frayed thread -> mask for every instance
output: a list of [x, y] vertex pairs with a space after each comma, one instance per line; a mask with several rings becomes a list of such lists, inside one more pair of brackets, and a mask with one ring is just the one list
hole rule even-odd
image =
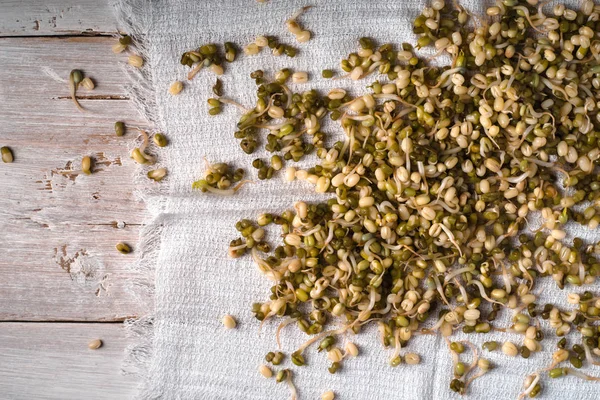
[[[148, 124], [148, 127], [139, 127], [151, 134], [157, 131], [165, 132], [165, 125], [156, 102], [156, 95], [153, 85], [153, 78], [152, 69], [153, 61], [151, 57], [146, 38], [151, 24], [151, 2], [147, 0], [119, 0], [114, 6], [119, 28], [131, 36], [135, 53], [141, 56], [145, 60], [143, 68], [136, 68], [124, 63], [123, 70], [128, 78], [129, 83], [125, 88], [125, 92], [137, 111]], [[163, 167], [168, 163], [163, 154], [156, 165], [139, 165], [134, 176], [134, 183], [143, 193], [142, 200], [149, 197], [163, 195], [168, 193], [169, 181], [169, 176], [159, 183], [152, 181], [147, 177], [147, 173], [151, 170]], [[140, 145], [137, 138], [129, 144], [129, 152]], [[150, 149], [149, 154], [156, 156]]]
[[152, 65], [153, 60], [150, 57], [150, 53], [145, 39], [150, 28], [151, 15], [148, 11], [152, 8], [150, 0], [119, 0], [114, 6], [116, 16], [119, 27], [132, 37], [133, 46], [138, 54], [143, 58], [145, 62], [143, 68], [130, 68], [128, 65], [125, 71], [131, 84], [126, 87], [126, 92], [134, 104], [136, 109], [151, 125], [160, 129], [164, 127], [163, 121], [159, 116], [155, 93], [153, 86]]
[[122, 373], [126, 375], [133, 375], [144, 379], [147, 375], [152, 357], [153, 329], [154, 318], [150, 316], [146, 316], [138, 319], [127, 319], [124, 323], [127, 337], [133, 340], [133, 343], [127, 346], [125, 350], [126, 356], [121, 368]]
[[[150, 398], [143, 393], [148, 391], [150, 365], [153, 357], [154, 321], [153, 313], [154, 307], [155, 273], [160, 246], [164, 219], [163, 215], [166, 199], [160, 195], [168, 193], [168, 176], [159, 184], [147, 178], [148, 170], [160, 167], [154, 164], [153, 166], [140, 166], [136, 171], [134, 182], [136, 188], [135, 197], [145, 203], [150, 213], [150, 220], [142, 228], [136, 252], [138, 256], [136, 261], [131, 267], [136, 273], [127, 290], [140, 301], [146, 302], [151, 301], [149, 305], [150, 314], [136, 319], [127, 319], [124, 324], [127, 336], [132, 339], [132, 343], [125, 350], [125, 356], [122, 368], [123, 374], [131, 374], [140, 378], [140, 392], [135, 398]], [[130, 81], [125, 90], [137, 110], [148, 124], [148, 128], [139, 127], [149, 132], [164, 131], [164, 122], [160, 115], [153, 85], [152, 67], [153, 63], [146, 40], [151, 24], [152, 16], [151, 11], [152, 5], [150, 0], [119, 0], [113, 4], [119, 30], [131, 36], [135, 52], [145, 60], [144, 67], [137, 69], [125, 64], [125, 73]], [[163, 156], [159, 165], [168, 165], [168, 160]], [[137, 139], [130, 144], [131, 149], [138, 146]]]
[[[141, 230], [137, 250], [138, 256], [136, 260], [130, 267], [135, 273], [136, 278], [131, 281], [127, 289], [137, 300], [146, 302], [153, 301], [155, 285], [155, 273], [161, 245], [161, 233], [162, 233], [164, 217], [159, 215], [150, 222], [144, 225]], [[149, 304], [149, 309], [153, 310], [153, 304]]]

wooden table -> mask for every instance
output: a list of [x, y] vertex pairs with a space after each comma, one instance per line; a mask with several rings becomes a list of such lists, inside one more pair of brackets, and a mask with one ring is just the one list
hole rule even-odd
[[[125, 93], [126, 75], [121, 71], [127, 55], [111, 53], [111, 45], [115, 43], [116, 21], [108, 0], [2, 0], [0, 6], [0, 145], [12, 147], [15, 159], [13, 164], [0, 163], [0, 380], [0, 397], [11, 399], [106, 399], [130, 398], [138, 381], [135, 376], [123, 376], [120, 371], [125, 348], [129, 343], [121, 322], [127, 318], [145, 315], [151, 302], [127, 290], [135, 273], [128, 268], [136, 255], [123, 255], [114, 250], [117, 241], [126, 241], [135, 246], [140, 228], [145, 216], [144, 205], [133, 198], [133, 175], [136, 167], [127, 153], [135, 137], [132, 133], [120, 138], [114, 135], [114, 122], [118, 120], [137, 125], [144, 124]], [[94, 91], [80, 90], [81, 102], [88, 111], [79, 113], [69, 98], [68, 73], [75, 68], [81, 69], [97, 83]], [[97, 172], [89, 176], [79, 173], [81, 158], [87, 154], [96, 158]], [[94, 338], [103, 339], [104, 347], [90, 351], [86, 345]]]

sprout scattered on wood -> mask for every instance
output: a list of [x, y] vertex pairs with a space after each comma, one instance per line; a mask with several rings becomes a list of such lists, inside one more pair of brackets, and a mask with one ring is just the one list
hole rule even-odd
[[92, 90], [95, 88], [95, 84], [91, 78], [87, 77], [85, 77], [81, 82], [81, 86], [82, 86], [88, 90]]
[[102, 340], [98, 339], [94, 339], [88, 343], [88, 348], [92, 350], [96, 350], [100, 348], [103, 344]]
[[84, 174], [88, 175], [92, 174], [93, 165], [93, 161], [91, 157], [89, 156], [84, 156], [82, 159], [81, 165], [82, 171]]
[[11, 163], [14, 161], [14, 157], [12, 151], [9, 147], [5, 146], [3, 146], [0, 150], [2, 161], [5, 163]]
[[76, 97], [76, 92], [79, 85], [84, 79], [83, 71], [75, 69], [70, 72], [69, 78], [69, 82], [70, 94], [73, 102], [80, 111], [84, 111], [83, 107], [81, 106]]
[[115, 53], [120, 53], [126, 50], [131, 43], [132, 43], [132, 39], [130, 36], [126, 35], [121, 35], [123, 36], [119, 37], [118, 43], [115, 43], [112, 47], [112, 51]]
[[131, 248], [128, 244], [121, 242], [115, 246], [117, 250], [118, 251], [123, 254], [127, 254], [131, 253], [132, 249]]
[[114, 127], [116, 136], [120, 137], [124, 135], [125, 131], [125, 126], [124, 122], [120, 121], [118, 121], [116, 122]]

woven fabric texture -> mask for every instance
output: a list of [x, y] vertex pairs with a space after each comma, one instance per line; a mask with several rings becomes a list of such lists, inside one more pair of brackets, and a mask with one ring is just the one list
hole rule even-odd
[[[352, 93], [362, 93], [369, 81], [325, 80], [319, 76], [323, 68], [339, 69], [340, 59], [356, 49], [358, 37], [369, 36], [380, 42], [415, 42], [410, 23], [425, 5], [423, 1], [357, 0], [311, 1], [314, 6], [300, 18], [301, 24], [313, 32], [313, 40], [299, 45], [284, 27], [285, 20], [307, 2], [271, 0], [263, 5], [253, 0], [197, 1], [167, 1], [123, 0], [120, 6], [121, 17], [136, 31], [146, 63], [138, 84], [146, 88], [137, 92], [137, 102], [151, 120], [169, 137], [170, 144], [158, 154], [170, 173], [161, 190], [146, 195], [149, 204], [158, 204], [155, 222], [162, 228], [146, 233], [160, 236], [149, 241], [161, 247], [143, 260], [155, 265], [155, 308], [151, 345], [139, 397], [145, 399], [282, 399], [290, 397], [287, 386], [262, 377], [257, 370], [267, 352], [276, 349], [275, 322], [266, 323], [261, 332], [250, 311], [252, 302], [267, 300], [271, 283], [259, 273], [249, 257], [237, 260], [227, 258], [227, 245], [237, 235], [233, 225], [239, 219], [291, 208], [296, 200], [314, 201], [325, 197], [315, 195], [308, 184], [300, 182], [286, 183], [280, 175], [269, 181], [258, 181], [250, 163], [255, 157], [267, 157], [266, 152], [248, 156], [243, 153], [233, 135], [240, 112], [235, 106], [225, 106], [222, 115], [209, 117], [206, 99], [210, 97], [215, 75], [203, 69], [191, 82], [185, 79], [188, 69], [179, 64], [181, 54], [202, 44], [229, 41], [246, 45], [259, 35], [274, 35], [300, 49], [297, 58], [275, 57], [267, 50], [251, 57], [241, 54], [236, 62], [226, 65], [226, 73], [221, 77], [225, 96], [249, 107], [254, 103], [256, 86], [248, 74], [261, 68], [268, 76], [283, 67], [309, 72], [310, 84], [292, 85], [293, 89], [345, 87]], [[361, 354], [358, 358], [345, 360], [342, 371], [334, 375], [328, 374], [326, 357], [310, 347], [305, 354], [308, 366], [299, 368], [292, 365], [288, 357], [283, 366], [292, 368], [300, 399], [316, 399], [327, 390], [335, 391], [338, 399], [459, 399], [448, 387], [452, 376], [452, 360], [445, 341], [438, 336], [422, 335], [411, 340], [410, 351], [421, 354], [421, 365], [391, 368], [387, 361], [393, 350], [382, 348], [376, 327], [370, 325], [358, 335], [348, 335], [341, 339], [358, 343]], [[523, 380], [526, 375], [549, 364], [555, 341], [547, 340], [542, 353], [533, 354], [530, 359], [509, 358], [500, 351], [484, 354], [497, 368], [477, 380], [469, 388], [470, 399], [514, 399], [522, 389]], [[192, 191], [191, 183], [203, 174], [205, 159], [211, 162], [226, 162], [245, 167], [256, 183], [247, 185], [234, 197], [221, 197]], [[568, 377], [556, 380], [544, 379], [544, 398], [581, 399], [599, 398], [595, 384]], [[289, 354], [308, 338], [291, 325], [281, 331], [283, 350]], [[478, 345], [487, 340], [511, 340], [520, 346], [523, 337], [499, 333], [468, 337]], [[565, 293], [557, 290], [552, 282], [545, 282], [540, 289], [548, 301], [564, 302]], [[225, 332], [220, 320], [224, 314], [233, 314], [238, 321], [238, 329]], [[185, 90], [178, 96], [171, 96], [167, 90], [174, 80], [184, 80]], [[462, 4], [474, 12], [482, 12], [482, 2], [472, 0]], [[340, 133], [333, 124], [324, 129], [334, 136]], [[279, 240], [277, 232], [269, 232], [269, 239]]]

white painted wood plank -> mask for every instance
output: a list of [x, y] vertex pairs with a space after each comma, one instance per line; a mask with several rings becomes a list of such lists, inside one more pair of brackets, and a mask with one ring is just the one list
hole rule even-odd
[[[66, 99], [49, 103], [45, 109], [35, 108], [27, 115], [18, 112], [18, 102], [8, 101], [5, 108], [0, 108], [0, 118], [7, 129], [0, 131], [0, 143], [11, 148], [14, 155], [14, 162], [10, 164], [0, 164], [0, 188], [4, 194], [0, 198], [0, 214], [13, 219], [30, 218], [53, 228], [58, 225], [73, 224], [81, 225], [94, 224], [111, 224], [115, 221], [136, 224], [142, 223], [144, 206], [133, 198], [133, 176], [136, 166], [129, 156], [128, 149], [136, 136], [133, 130], [121, 138], [115, 136], [113, 127], [116, 117], [136, 125], [136, 118], [129, 102], [119, 101], [89, 101], [91, 109], [98, 109], [95, 113], [78, 114]], [[95, 161], [92, 176], [81, 173], [81, 158], [90, 155]]]
[[[45, 38], [0, 38], [0, 70], [2, 71], [0, 91], [0, 99], [13, 99], [25, 102], [29, 108], [44, 104], [36, 103], [41, 100], [54, 100], [69, 96], [68, 78], [71, 69], [80, 69], [96, 83], [96, 88], [91, 91], [80, 88], [77, 94], [85, 96], [121, 98], [125, 96], [124, 87], [126, 80], [122, 67], [127, 61], [127, 53], [113, 54], [111, 47], [118, 40], [111, 37], [49, 37]], [[79, 113], [74, 107], [72, 116]]]
[[[131, 126], [144, 124], [128, 100], [114, 100], [125, 96], [123, 89], [126, 79], [119, 64], [125, 61], [126, 55], [114, 55], [109, 48], [115, 39], [103, 37], [81, 38], [10, 38], [0, 39], [0, 111], [3, 128], [0, 132], [0, 145], [12, 147], [15, 159], [13, 164], [0, 164], [0, 227], [6, 256], [0, 258], [0, 320], [46, 320], [111, 321], [145, 314], [149, 304], [148, 298], [139, 298], [128, 289], [136, 275], [127, 268], [136, 255], [123, 256], [113, 248], [118, 241], [128, 241], [135, 249], [140, 226], [145, 217], [145, 206], [134, 198], [133, 174], [136, 167], [128, 155], [128, 150], [136, 135], [132, 129], [121, 139], [114, 134], [114, 122], [121, 119]], [[92, 92], [98, 99], [80, 101], [88, 112], [80, 113], [68, 98], [68, 85], [64, 81], [72, 68], [81, 68], [97, 82], [97, 89]], [[81, 173], [80, 161], [85, 154], [96, 159], [95, 173], [89, 176]], [[34, 63], [27, 67], [23, 66], [23, 54], [33, 54]]]
[[135, 250], [139, 227], [113, 228], [109, 226], [79, 226], [67, 225], [53, 229], [40, 227], [35, 221], [21, 220], [14, 226], [0, 226], [4, 235], [3, 255], [0, 259], [0, 320], [16, 321], [121, 321], [128, 317], [144, 316], [151, 305], [146, 291], [132, 286], [132, 281], [140, 276], [128, 268], [133, 260], [136, 254], [122, 255], [115, 250], [115, 244], [119, 241], [130, 243]]
[[[125, 348], [128, 343], [122, 324], [104, 323], [0, 323], [0, 392], [3, 399], [15, 400], [20, 399], [59, 399], [63, 400], [72, 399], [127, 399], [133, 397], [138, 379], [133, 376], [125, 376], [120, 373]], [[95, 350], [88, 349], [88, 342], [99, 337], [105, 344], [99, 349]]]
[[109, 0], [2, 0], [0, 4], [0, 36], [63, 35], [69, 35], [85, 33], [111, 33], [116, 32], [117, 25]]

